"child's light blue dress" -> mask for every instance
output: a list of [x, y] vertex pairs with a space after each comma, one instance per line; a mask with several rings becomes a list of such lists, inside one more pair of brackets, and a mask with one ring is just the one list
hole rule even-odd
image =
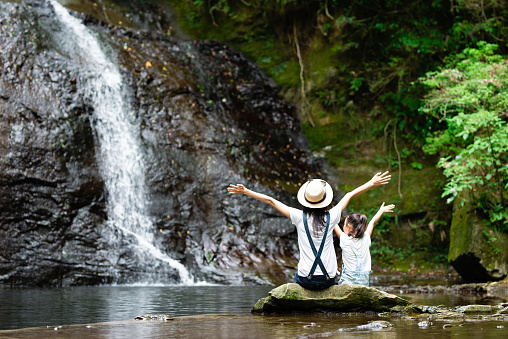
[[345, 234], [340, 237], [340, 245], [342, 249], [342, 258], [343, 262], [342, 269], [342, 274], [338, 284], [354, 284], [366, 286], [368, 287], [371, 270], [371, 264], [370, 249], [371, 240], [369, 235], [365, 233], [362, 238], [354, 238]]

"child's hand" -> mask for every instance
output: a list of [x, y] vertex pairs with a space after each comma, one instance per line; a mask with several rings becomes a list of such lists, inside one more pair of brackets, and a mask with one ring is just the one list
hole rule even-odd
[[385, 203], [383, 202], [379, 210], [381, 213], [385, 213], [389, 212], [389, 213], [393, 212], [393, 210], [395, 206], [394, 204], [388, 205], [384, 205]]
[[386, 184], [390, 181], [391, 177], [392, 176], [388, 174], [389, 172], [387, 171], [383, 173], [380, 172], [374, 175], [370, 182], [372, 185], [373, 186], [385, 185]]
[[245, 186], [241, 184], [237, 184], [237, 185], [230, 184], [230, 185], [227, 189], [230, 194], [244, 194], [246, 190]]
[[374, 226], [379, 220], [381, 217], [383, 213], [389, 213], [393, 212], [395, 205], [391, 204], [392, 205], [386, 205], [386, 207], [384, 202], [383, 202], [380, 208], [369, 223], [365, 232], [370, 235], [372, 235], [373, 230]]

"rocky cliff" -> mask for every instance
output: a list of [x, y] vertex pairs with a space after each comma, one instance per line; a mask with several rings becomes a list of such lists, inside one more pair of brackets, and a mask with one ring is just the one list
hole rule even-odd
[[[258, 68], [239, 53], [215, 41], [188, 41], [175, 38], [173, 31], [146, 31], [139, 15], [126, 27], [104, 22], [89, 14], [71, 12], [99, 43], [109, 59], [120, 71], [127, 101], [134, 113], [131, 123], [140, 144], [139, 162], [145, 167], [145, 216], [149, 219], [154, 248], [185, 266], [195, 280], [219, 281], [228, 283], [285, 281], [296, 261], [296, 235], [290, 222], [263, 205], [245, 197], [228, 197], [226, 190], [227, 184], [239, 182], [296, 206], [293, 195], [304, 178], [325, 175], [323, 165], [312, 159], [291, 106], [278, 96], [276, 87]], [[136, 238], [111, 225], [120, 223], [111, 219], [110, 193], [107, 188], [101, 154], [104, 154], [97, 130], [97, 109], [85, 94], [86, 82], [96, 75], [85, 74], [91, 58], [69, 45], [80, 45], [79, 39], [57, 18], [53, 5], [46, 1], [28, 1], [21, 3], [0, 2], [0, 285], [60, 286], [90, 284], [140, 282], [149, 268], [134, 255]], [[163, 282], [179, 282], [182, 278], [175, 268], [157, 279]]]

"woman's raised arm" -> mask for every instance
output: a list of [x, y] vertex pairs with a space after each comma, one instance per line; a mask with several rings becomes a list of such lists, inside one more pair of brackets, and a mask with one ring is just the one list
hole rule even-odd
[[343, 211], [347, 206], [352, 198], [360, 194], [373, 187], [387, 184], [391, 178], [388, 171], [382, 173], [380, 172], [374, 175], [372, 179], [371, 179], [366, 183], [354, 189], [353, 191], [349, 192], [339, 201], [338, 206], [340, 206], [340, 210]]
[[267, 195], [255, 192], [246, 188], [244, 185], [240, 184], [235, 185], [231, 184], [227, 189], [230, 194], [243, 194], [270, 205], [285, 216], [290, 218], [289, 207], [281, 202]]

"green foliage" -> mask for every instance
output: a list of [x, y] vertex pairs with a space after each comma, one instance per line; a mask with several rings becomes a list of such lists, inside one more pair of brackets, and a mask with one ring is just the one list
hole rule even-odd
[[467, 48], [461, 53], [447, 59], [446, 64], [441, 70], [429, 73], [420, 81], [429, 88], [429, 92], [420, 111], [432, 117], [446, 122], [447, 128], [435, 132], [427, 138], [427, 144], [423, 149], [430, 154], [440, 154], [439, 165], [448, 179], [443, 194], [451, 202], [463, 191], [468, 191], [472, 198], [476, 208], [488, 215], [491, 222], [501, 225], [504, 230], [508, 232], [508, 208], [506, 192], [508, 185], [508, 124], [502, 118], [506, 113], [508, 106], [508, 61], [500, 55], [495, 54], [496, 45], [480, 42], [477, 48]]
[[412, 162], [411, 165], [412, 168], [417, 170], [421, 170], [422, 168], [422, 164], [417, 162]]
[[336, 97], [335, 92], [331, 91], [316, 91], [315, 94], [319, 99], [322, 104], [326, 107], [334, 107], [338, 102], [338, 101]]
[[506, 24], [506, 19], [508, 15], [508, 2], [495, 0], [455, 0], [452, 6], [452, 10], [457, 13], [458, 19], [453, 26], [453, 34], [463, 39], [468, 39], [473, 36], [477, 36], [482, 40], [506, 41], [508, 37], [508, 27]]
[[418, 267], [428, 265], [434, 266], [434, 265], [447, 263], [447, 256], [446, 249], [442, 248], [420, 248], [417, 243], [408, 243], [401, 247], [395, 246], [387, 241], [382, 239], [373, 239], [370, 250], [374, 265], [386, 266], [399, 269], [405, 267]]
[[[438, 67], [447, 55], [454, 54], [465, 47], [473, 46], [480, 39], [490, 39], [498, 41], [508, 41], [508, 30], [502, 15], [508, 13], [505, 2], [472, 0], [454, 1], [443, 0], [410, 2], [402, 0], [360, 0], [358, 1], [342, 1], [331, 6], [336, 14], [334, 22], [335, 29], [340, 30], [342, 43], [333, 45], [336, 55], [338, 74], [341, 83], [340, 87], [332, 85], [337, 101], [354, 103], [356, 111], [371, 112], [373, 107], [391, 117], [396, 117], [402, 140], [416, 140], [422, 146], [429, 130], [440, 128], [440, 120], [432, 119], [418, 111], [419, 101], [423, 94], [420, 87], [407, 85], [430, 70]], [[345, 86], [349, 91], [342, 91]]]
[[[346, 109], [356, 112], [379, 112], [386, 116], [398, 118], [401, 139], [416, 140], [422, 145], [429, 129], [439, 128], [440, 122], [418, 113], [419, 101], [423, 91], [416, 86], [406, 86], [429, 70], [437, 68], [445, 57], [473, 44], [481, 39], [492, 39], [502, 41], [508, 36], [508, 29], [503, 20], [508, 12], [506, 2], [474, 0], [429, 0], [408, 2], [404, 0], [244, 0], [240, 1], [224, 0], [169, 0], [178, 10], [182, 27], [199, 38], [218, 39], [230, 44], [258, 62], [262, 68], [284, 88], [294, 88], [300, 86], [300, 65], [296, 55], [294, 29], [297, 31], [305, 69], [305, 78], [318, 86], [312, 88], [309, 99], [316, 97], [323, 105], [325, 116]], [[331, 80], [315, 79], [328, 76], [324, 70], [338, 70]], [[317, 49], [309, 43], [312, 39], [316, 41], [320, 34], [322, 40]], [[320, 114], [321, 108], [313, 113]]]
[[499, 248], [497, 243], [498, 239], [494, 237], [492, 237], [486, 230], [482, 230], [484, 231], [482, 232], [487, 241], [487, 242], [492, 248], [492, 249], [496, 255], [497, 254], [501, 252], [501, 249]]
[[453, 21], [451, 13], [445, 9], [449, 1], [428, 1], [409, 2], [401, 0], [366, 1], [348, 1], [342, 2], [343, 13], [335, 20], [336, 27], [342, 31], [343, 46], [337, 55], [341, 63], [347, 63], [347, 67], [341, 70], [338, 77], [345, 80], [349, 87], [347, 102], [351, 101], [355, 103], [359, 111], [371, 111], [374, 104], [383, 107], [377, 111], [384, 111], [388, 116], [397, 117], [399, 122], [398, 128], [409, 130], [412, 139], [425, 134], [420, 127], [427, 125], [427, 120], [416, 114], [421, 93], [417, 88], [408, 88], [407, 84], [437, 64], [437, 57], [446, 55], [449, 44], [445, 37]]

